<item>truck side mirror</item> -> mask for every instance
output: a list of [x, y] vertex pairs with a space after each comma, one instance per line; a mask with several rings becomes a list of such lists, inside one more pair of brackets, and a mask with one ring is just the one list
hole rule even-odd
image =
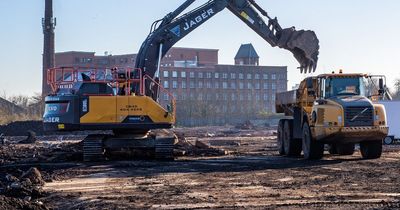
[[380, 78], [379, 81], [379, 95], [383, 95], [385, 91], [383, 78]]

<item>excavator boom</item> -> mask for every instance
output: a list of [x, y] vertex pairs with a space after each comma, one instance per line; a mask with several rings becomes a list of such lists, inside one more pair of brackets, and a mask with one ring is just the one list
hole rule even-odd
[[[316, 35], [313, 31], [300, 30], [298, 31], [293, 27], [282, 29], [276, 18], [271, 18], [266, 11], [261, 8], [254, 0], [210, 0], [199, 7], [180, 16], [179, 15], [192, 4], [197, 0], [186, 0], [183, 4], [174, 11], [168, 14], [163, 18], [153, 23], [150, 33], [140, 48], [136, 61], [135, 67], [144, 70], [147, 75], [156, 79], [159, 73], [160, 61], [172, 46], [177, 42], [218, 13], [226, 8], [239, 18], [265, 40], [273, 47], [279, 47], [290, 51], [299, 63], [299, 67], [300, 71], [305, 73], [315, 71], [317, 66], [319, 50], [319, 41]], [[154, 95], [154, 91], [151, 91], [151, 84], [145, 84], [146, 95], [152, 95], [154, 99], [158, 98]], [[267, 23], [262, 16], [268, 19]]]

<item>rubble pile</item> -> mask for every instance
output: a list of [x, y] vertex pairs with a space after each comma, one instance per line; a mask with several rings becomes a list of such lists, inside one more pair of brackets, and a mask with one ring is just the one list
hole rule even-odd
[[82, 160], [82, 154], [81, 143], [57, 143], [57, 144], [42, 142], [43, 143], [35, 142], [37, 143], [28, 144], [24, 142], [24, 144], [8, 144], [0, 147], [0, 164], [23, 163], [49, 162], [75, 161], [79, 161]]
[[1, 125], [0, 128], [0, 133], [2, 133], [7, 136], [24, 136], [28, 134], [27, 131], [33, 132], [38, 135], [42, 135], [44, 134], [43, 125], [42, 121], [15, 121], [17, 122], [13, 122], [6, 125]]
[[[37, 200], [45, 195], [42, 187], [45, 183], [40, 172], [37, 168], [33, 167], [24, 172], [18, 170], [12, 174], [9, 173], [5, 175], [1, 173], [2, 176], [0, 180], [0, 209], [48, 209], [41, 202]], [[18, 172], [22, 174], [17, 177]]]
[[219, 148], [213, 147], [210, 145], [198, 140], [195, 140], [194, 143], [193, 143], [186, 139], [186, 138], [183, 133], [179, 133], [177, 134], [178, 140], [178, 142], [175, 146], [174, 152], [176, 156], [206, 156], [227, 155], [229, 152], [223, 149]]

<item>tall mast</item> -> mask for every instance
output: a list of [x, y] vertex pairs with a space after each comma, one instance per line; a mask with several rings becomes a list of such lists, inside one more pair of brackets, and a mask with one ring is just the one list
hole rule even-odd
[[54, 30], [56, 25], [56, 21], [53, 17], [53, 15], [52, 0], [45, 0], [45, 12], [44, 17], [42, 20], [42, 24], [44, 37], [43, 54], [43, 58], [42, 81], [42, 95], [45, 96], [50, 92], [50, 87], [47, 83], [47, 69], [55, 67], [55, 57]]

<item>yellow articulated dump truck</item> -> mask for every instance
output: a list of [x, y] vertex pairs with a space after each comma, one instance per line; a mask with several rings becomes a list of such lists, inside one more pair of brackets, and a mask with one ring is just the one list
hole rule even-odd
[[[302, 81], [297, 90], [277, 93], [276, 98], [276, 109], [277, 113], [284, 113], [286, 118], [279, 120], [277, 143], [280, 155], [295, 156], [300, 155], [302, 150], [305, 159], [321, 159], [323, 156], [325, 144], [329, 145], [329, 150], [330, 154], [347, 155], [354, 154], [355, 144], [359, 143], [362, 156], [365, 159], [371, 159], [380, 158], [382, 151], [382, 139], [387, 135], [388, 131], [385, 109], [383, 105], [371, 103], [373, 100], [381, 98], [385, 96], [385, 84], [386, 80], [384, 76], [374, 76], [362, 74], [345, 74], [340, 71], [340, 73], [324, 74], [307, 78]], [[376, 81], [380, 83], [375, 85]]]

